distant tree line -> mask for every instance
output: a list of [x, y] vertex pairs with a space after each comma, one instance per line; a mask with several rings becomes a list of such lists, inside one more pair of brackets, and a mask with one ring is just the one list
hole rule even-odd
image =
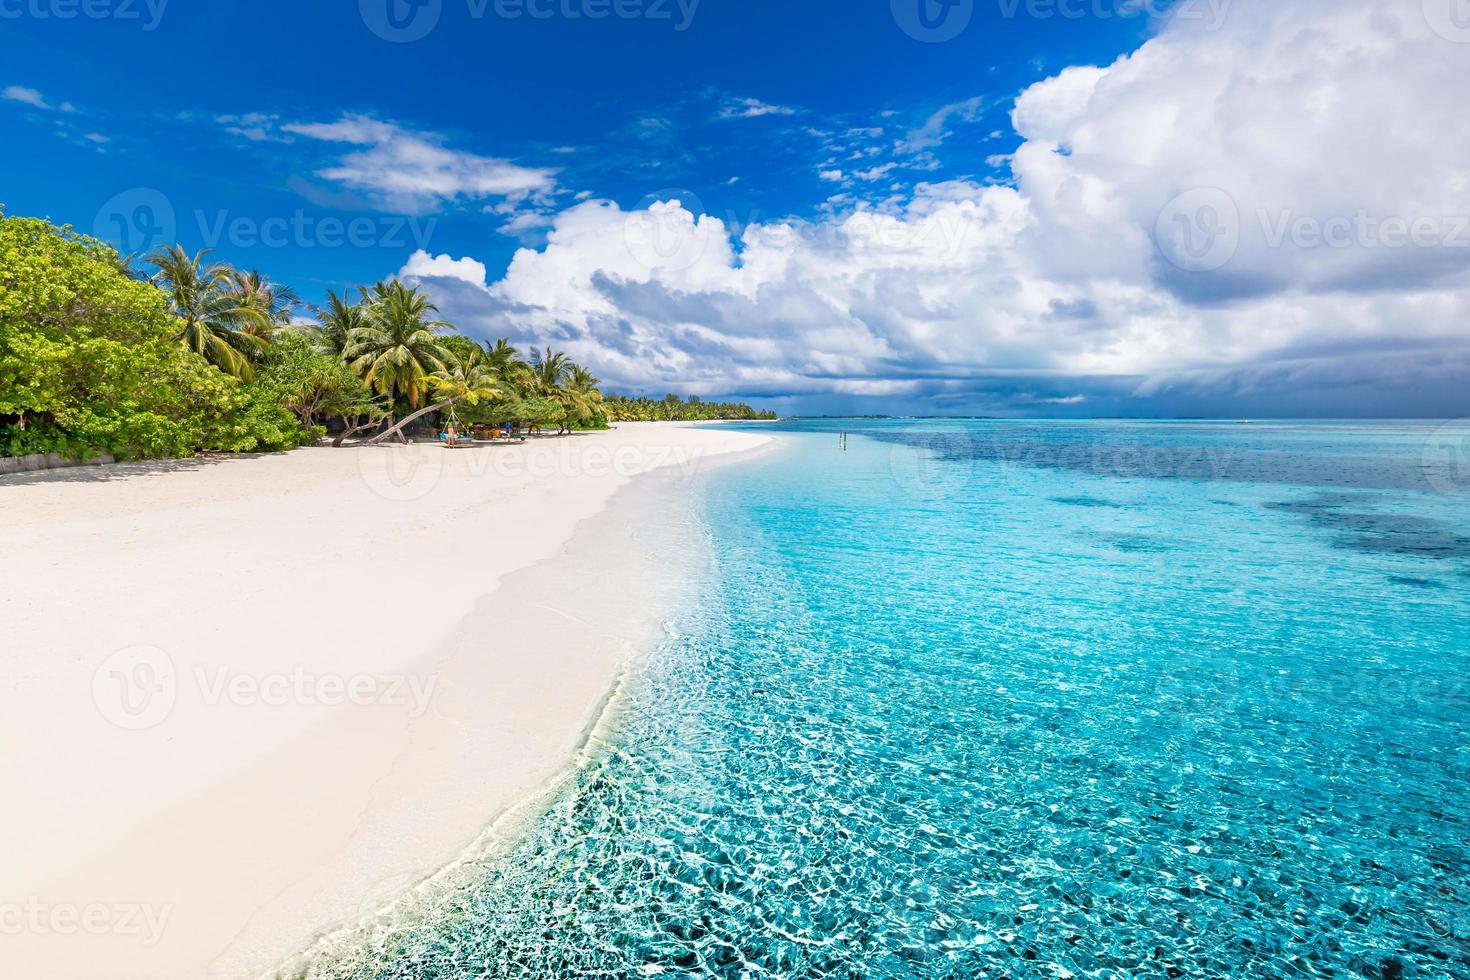
[[724, 420], [775, 420], [779, 417], [772, 411], [758, 411], [746, 403], [702, 401], [698, 396], [691, 396], [686, 400], [675, 394], [668, 394], [662, 399], [608, 395], [603, 399], [602, 410], [610, 421], [701, 421]]

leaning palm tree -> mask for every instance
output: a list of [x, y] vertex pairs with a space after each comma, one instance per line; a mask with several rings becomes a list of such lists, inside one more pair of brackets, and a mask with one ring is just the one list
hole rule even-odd
[[[427, 379], [436, 373], [445, 371], [450, 354], [437, 343], [436, 334], [449, 328], [449, 323], [431, 317], [438, 309], [417, 287], [410, 288], [395, 280], [375, 285], [364, 312], [364, 324], [351, 330], [342, 357], [375, 390], [391, 399], [402, 395], [415, 409], [420, 405], [429, 387]], [[399, 432], [403, 426], [390, 426], [389, 432]]]
[[243, 304], [232, 287], [234, 271], [226, 264], [204, 265], [207, 248], [190, 257], [180, 245], [162, 247], [147, 259], [157, 270], [150, 279], [167, 294], [170, 312], [182, 322], [178, 340], [229, 375], [247, 379], [253, 377], [253, 364], [266, 346], [266, 341], [250, 331], [268, 329], [268, 320], [259, 308]]
[[292, 313], [301, 302], [290, 287], [271, 282], [257, 270], [246, 272], [235, 271], [231, 288], [242, 305], [256, 310], [262, 315], [244, 328], [246, 332], [268, 342], [275, 331], [290, 324]]
[[369, 444], [376, 444], [401, 433], [402, 429], [431, 412], [448, 409], [452, 416], [456, 404], [464, 402], [470, 405], [500, 397], [502, 393], [495, 373], [481, 354], [472, 352], [465, 360], [447, 354], [445, 366], [425, 378], [425, 387], [436, 395], [436, 400], [369, 440]]

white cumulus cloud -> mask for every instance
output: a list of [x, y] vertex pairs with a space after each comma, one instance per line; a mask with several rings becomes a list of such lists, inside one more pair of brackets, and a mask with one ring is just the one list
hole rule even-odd
[[423, 250], [415, 250], [399, 273], [399, 277], [426, 278], [451, 278], [481, 287], [486, 285], [487, 270], [484, 264], [469, 257], [454, 259], [448, 254], [433, 256]]
[[[955, 181], [918, 184], [899, 197], [860, 202], [826, 220], [752, 223], [736, 241], [723, 222], [670, 201], [630, 213], [607, 201], [589, 201], [553, 216], [545, 248], [520, 250], [499, 282], [451, 291], [445, 312], [487, 335], [552, 337], [616, 383], [629, 387], [869, 394], [880, 390], [950, 398], [970, 384], [1075, 379], [1046, 393], [1052, 404], [1095, 404], [1094, 390], [1124, 391], [1146, 398], [1181, 389], [1248, 392], [1447, 384], [1468, 369], [1465, 332], [1470, 310], [1470, 130], [1460, 124], [1470, 49], [1433, 32], [1417, 4], [1387, 0], [1237, 0], [1220, 22], [1173, 18], [1137, 50], [1109, 65], [1070, 67], [1024, 91], [1011, 113], [1020, 140], [1007, 186]], [[978, 117], [982, 103], [973, 100], [943, 109], [908, 140], [916, 148], [969, 137], [952, 123]]]

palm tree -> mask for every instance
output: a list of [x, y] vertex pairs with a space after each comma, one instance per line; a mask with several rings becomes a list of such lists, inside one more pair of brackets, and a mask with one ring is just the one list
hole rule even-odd
[[[451, 356], [437, 343], [436, 334], [450, 327], [445, 321], [430, 318], [438, 309], [417, 287], [410, 288], [396, 280], [375, 285], [364, 312], [364, 325], [351, 329], [343, 358], [375, 390], [391, 399], [401, 395], [417, 409], [429, 387], [427, 379], [432, 375], [446, 371], [446, 361]], [[392, 426], [388, 432], [400, 432], [402, 426]]]
[[599, 388], [601, 381], [588, 370], [578, 365], [571, 365], [564, 387], [563, 404], [567, 407], [568, 417], [562, 428], [569, 433], [571, 424], [593, 414], [603, 402], [603, 396]]
[[512, 365], [517, 364], [519, 352], [509, 342], [508, 338], [501, 338], [492, 346], [486, 346], [486, 365], [491, 369], [502, 373], [510, 369]]
[[[553, 352], [549, 346], [544, 352], [533, 348], [528, 375], [529, 388], [532, 393], [559, 403], [565, 408], [567, 393], [565, 386], [566, 377], [572, 365], [570, 359], [564, 352]], [[558, 435], [564, 434], [568, 429], [564, 419], [558, 430]]]
[[489, 368], [496, 373], [507, 390], [522, 395], [533, 393], [538, 388], [530, 366], [519, 359], [519, 351], [511, 345], [507, 338], [501, 338], [492, 346], [486, 345], [486, 362]]
[[190, 257], [181, 246], [173, 245], [156, 250], [147, 260], [158, 269], [150, 279], [168, 295], [170, 312], [183, 322], [179, 337], [182, 343], [228, 374], [245, 379], [253, 377], [253, 362], [263, 351], [266, 341], [248, 330], [268, 330], [269, 324], [262, 310], [244, 304], [232, 287], [234, 271], [226, 264], [203, 265], [203, 261], [209, 250], [202, 250]]
[[548, 347], [544, 352], [533, 349], [531, 359], [532, 376], [537, 393], [556, 399], [562, 392], [566, 375], [572, 365], [568, 356], [561, 352], [554, 352]]
[[321, 324], [317, 332], [318, 345], [326, 352], [340, 357], [350, 344], [350, 337], [353, 331], [367, 325], [365, 304], [367, 293], [366, 287], [358, 287], [364, 301], [354, 304], [347, 301], [346, 290], [341, 297], [329, 289], [327, 307], [313, 309]]
[[557, 435], [569, 433], [573, 424], [593, 412], [602, 399], [598, 386], [601, 382], [585, 369], [573, 363], [565, 353], [553, 352], [549, 347], [544, 351], [532, 350], [531, 373], [536, 393], [559, 402], [565, 412]]
[[241, 305], [257, 310], [262, 316], [242, 329], [268, 343], [276, 330], [289, 325], [293, 311], [301, 302], [290, 287], [271, 282], [257, 270], [246, 272], [235, 271], [232, 288]]
[[139, 259], [139, 254], [136, 250], [125, 255], [112, 250], [109, 257], [117, 270], [132, 280], [146, 282], [151, 278], [146, 272], [136, 267], [135, 262]]
[[406, 417], [386, 431], [369, 440], [369, 444], [376, 444], [401, 433], [402, 429], [429, 413], [448, 408], [452, 418], [455, 405], [462, 401], [471, 405], [499, 397], [502, 393], [496, 376], [483, 355], [475, 352], [462, 360], [449, 355], [443, 368], [425, 378], [425, 386], [438, 396], [438, 400]]

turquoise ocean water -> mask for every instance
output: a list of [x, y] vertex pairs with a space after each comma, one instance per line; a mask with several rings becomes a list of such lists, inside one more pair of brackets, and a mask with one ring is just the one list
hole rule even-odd
[[780, 449], [702, 481], [702, 512], [718, 569], [639, 679], [610, 751], [569, 786], [512, 850], [415, 923], [384, 932], [351, 958], [314, 965], [312, 976], [393, 978], [616, 977], [825, 978], [1470, 977], [1470, 428], [1420, 423], [832, 422], [786, 424]]

